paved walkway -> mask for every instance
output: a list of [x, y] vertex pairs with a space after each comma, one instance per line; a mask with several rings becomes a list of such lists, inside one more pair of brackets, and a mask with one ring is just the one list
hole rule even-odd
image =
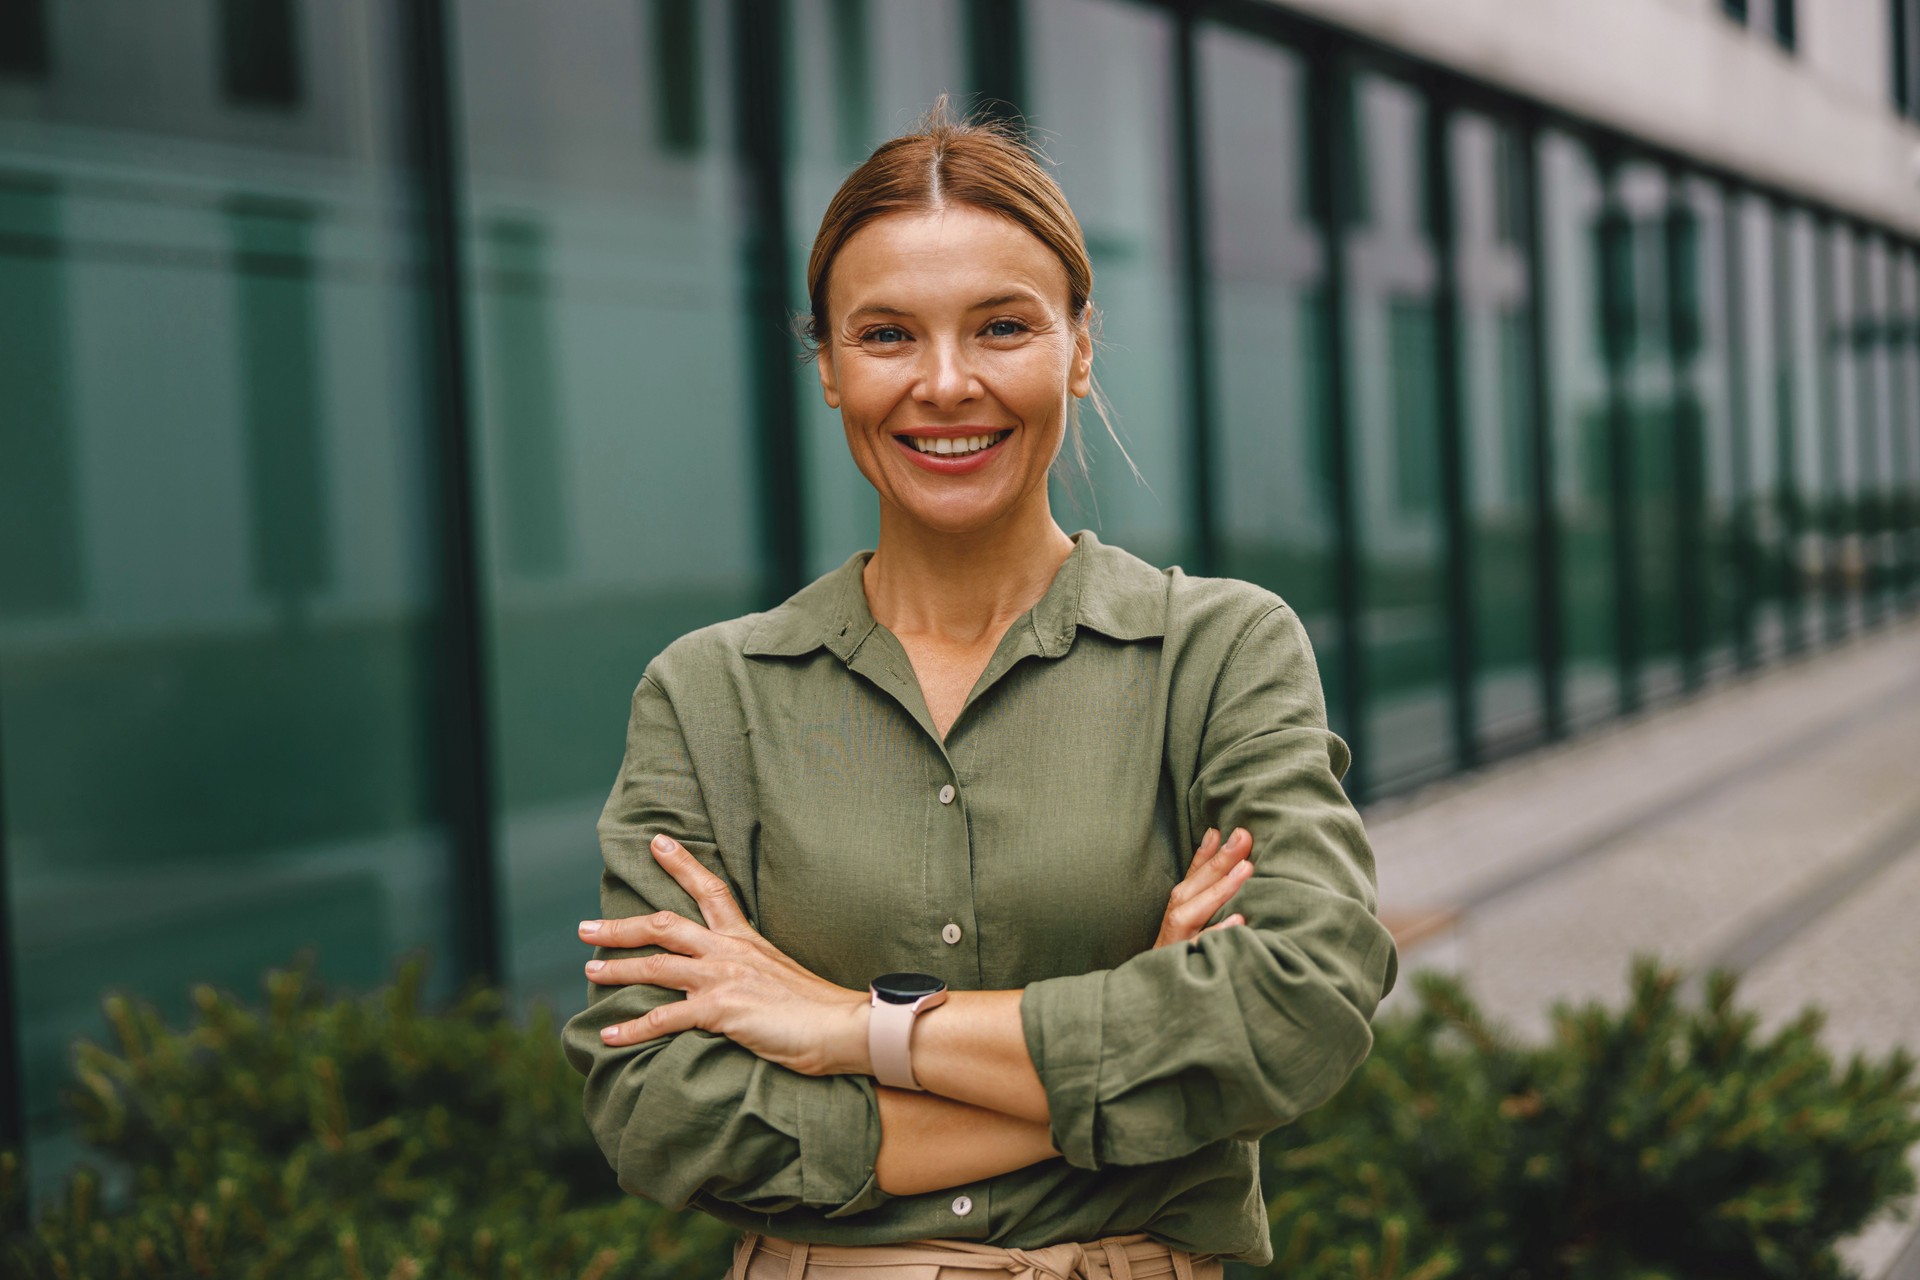
[[[1530, 756], [1368, 807], [1363, 814], [1378, 858], [1381, 911], [1401, 937], [1403, 968], [1442, 967], [1460, 972], [1487, 1012], [1525, 1036], [1543, 1037], [1554, 1000], [1624, 1002], [1631, 954], [1647, 951], [1696, 974], [1717, 965], [1742, 972], [1737, 1002], [1760, 1012], [1766, 1032], [1815, 1002], [1830, 1015], [1823, 1036], [1835, 1054], [1882, 1053], [1899, 1043], [1920, 1052], [1920, 621], [1908, 618], [1824, 651], [1615, 724]], [[1867, 1280], [1920, 1280], [1920, 1235], [1915, 1223], [1879, 1222], [1848, 1243], [1845, 1256]], [[1412, 1001], [1404, 981], [1381, 1007], [1385, 1013]]]

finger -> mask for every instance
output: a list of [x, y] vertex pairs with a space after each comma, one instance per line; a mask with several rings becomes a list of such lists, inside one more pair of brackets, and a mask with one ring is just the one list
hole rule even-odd
[[707, 925], [711, 930], [728, 932], [752, 929], [724, 880], [700, 863], [693, 853], [664, 833], [657, 833], [649, 845], [655, 857], [698, 904]]
[[684, 954], [699, 956], [707, 954], [713, 947], [713, 934], [706, 928], [675, 912], [662, 910], [647, 915], [582, 922], [581, 935], [600, 946], [610, 948], [635, 948], [650, 945], [660, 945]]
[[644, 957], [627, 957], [608, 960], [593, 960], [586, 963], [585, 970], [590, 981], [603, 985], [647, 984], [687, 991], [700, 975], [700, 963], [691, 957], [668, 952], [661, 952]]
[[1244, 861], [1236, 863], [1210, 885], [1192, 892], [1188, 898], [1169, 911], [1169, 915], [1181, 928], [1192, 929], [1210, 917], [1229, 901], [1250, 876], [1252, 863]]
[[1203, 873], [1217, 861], [1216, 856], [1221, 843], [1219, 830], [1210, 827], [1204, 835], [1186, 874], [1170, 893], [1169, 901], [1176, 904], [1188, 900], [1197, 888], [1211, 882]]
[[1201, 932], [1211, 931], [1245, 923], [1244, 915], [1236, 913], [1223, 920], [1205, 928]]
[[680, 999], [661, 1004], [640, 1017], [611, 1025], [601, 1030], [602, 1041], [611, 1045], [635, 1044], [699, 1026], [699, 1011], [690, 1000]]
[[1210, 855], [1204, 863], [1198, 860], [1185, 878], [1169, 895], [1172, 902], [1183, 903], [1195, 898], [1218, 882], [1219, 878], [1228, 873], [1246, 848], [1250, 847], [1250, 837], [1243, 838], [1243, 829], [1236, 829], [1233, 835], [1216, 845], [1218, 852]]

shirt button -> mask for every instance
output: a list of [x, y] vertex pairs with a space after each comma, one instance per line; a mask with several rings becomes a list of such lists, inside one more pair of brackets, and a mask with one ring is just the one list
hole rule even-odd
[[951, 804], [957, 792], [952, 784], [945, 784], [940, 789], [938, 793], [938, 799], [943, 804]]
[[953, 923], [948, 923], [943, 929], [941, 934], [943, 941], [950, 945], [958, 942], [962, 936], [962, 932], [959, 926]]
[[972, 1207], [972, 1202], [969, 1196], [961, 1195], [952, 1202], [953, 1212], [957, 1215], [963, 1216], [969, 1213]]

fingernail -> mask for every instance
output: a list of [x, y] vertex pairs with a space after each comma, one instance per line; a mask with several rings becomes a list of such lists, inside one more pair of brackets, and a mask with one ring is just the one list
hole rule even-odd
[[600, 1035], [603, 1040], [610, 1041], [614, 1039], [617, 1034], [617, 1027], [609, 1026], [601, 1030]]
[[667, 834], [661, 833], [653, 837], [652, 846], [656, 852], [671, 852], [675, 847], [675, 843]]
[[588, 973], [599, 973], [605, 966], [605, 962], [600, 960], [596, 960], [586, 963], [586, 969]]
[[578, 927], [580, 934], [584, 936], [591, 936], [597, 933], [601, 923], [596, 920], [582, 920]]

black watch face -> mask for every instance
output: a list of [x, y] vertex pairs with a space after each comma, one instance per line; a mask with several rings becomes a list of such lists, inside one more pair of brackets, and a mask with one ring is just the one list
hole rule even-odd
[[881, 999], [890, 1003], [908, 1004], [944, 989], [946, 984], [934, 975], [912, 972], [897, 972], [880, 975], [872, 980], [872, 986]]

